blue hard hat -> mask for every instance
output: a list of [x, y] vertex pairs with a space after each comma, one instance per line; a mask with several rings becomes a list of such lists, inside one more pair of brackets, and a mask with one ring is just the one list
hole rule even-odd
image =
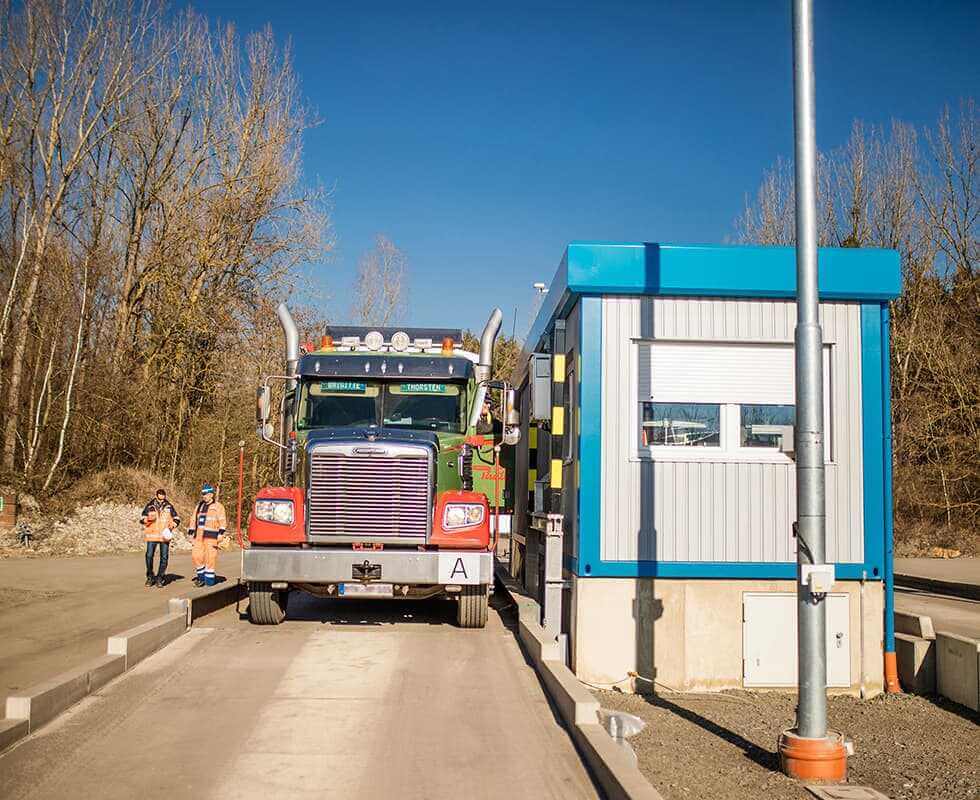
[[208, 483], [204, 483], [201, 488], [201, 495], [205, 494], [210, 493], [214, 494], [216, 492], [215, 487]]

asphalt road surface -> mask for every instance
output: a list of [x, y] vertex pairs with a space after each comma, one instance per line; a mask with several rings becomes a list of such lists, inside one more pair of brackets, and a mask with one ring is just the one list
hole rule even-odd
[[[895, 586], [895, 606], [897, 610], [930, 616], [936, 631], [980, 639], [980, 601], [960, 597], [938, 594], [925, 590]], [[960, 584], [977, 586], [980, 582], [980, 558], [941, 559], [918, 558], [914, 559], [895, 559], [895, 573]]]
[[273, 800], [277, 798], [595, 798], [597, 792], [509, 629], [508, 610], [491, 611], [487, 630], [460, 630], [453, 625], [454, 607], [450, 602], [353, 602], [315, 600], [294, 592], [290, 602], [290, 619], [277, 628], [257, 627], [239, 619], [233, 607], [203, 619], [191, 631], [0, 757], [0, 798], [166, 798], [187, 797]]
[[939, 632], [950, 633], [980, 640], [980, 602], [962, 598], [944, 596], [916, 590], [896, 587], [895, 596], [895, 608], [900, 611], [930, 616], [935, 630]]

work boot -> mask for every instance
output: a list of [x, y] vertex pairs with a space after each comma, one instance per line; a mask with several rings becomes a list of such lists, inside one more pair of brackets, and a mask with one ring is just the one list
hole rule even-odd
[[147, 576], [145, 584], [146, 588], [154, 585], [154, 578], [151, 576]]

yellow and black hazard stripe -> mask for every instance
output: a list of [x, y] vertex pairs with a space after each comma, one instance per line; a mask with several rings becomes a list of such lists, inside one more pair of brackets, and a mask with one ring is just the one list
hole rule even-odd
[[554, 513], [561, 513], [561, 495], [563, 476], [563, 460], [565, 429], [565, 376], [566, 372], [565, 361], [565, 320], [556, 320], [552, 338], [552, 398], [552, 410], [550, 424], [550, 448], [549, 512]]
[[534, 497], [535, 483], [537, 479], [537, 467], [538, 429], [536, 423], [532, 422], [529, 424], [528, 437], [528, 478], [527, 482], [528, 496], [528, 509], [534, 509]]

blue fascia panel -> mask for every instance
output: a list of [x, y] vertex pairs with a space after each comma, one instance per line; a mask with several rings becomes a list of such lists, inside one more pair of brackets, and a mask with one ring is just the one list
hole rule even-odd
[[580, 477], [578, 484], [579, 499], [578, 542], [578, 564], [596, 564], [600, 557], [601, 506], [601, 430], [602, 408], [601, 392], [602, 376], [602, 300], [597, 297], [583, 297], [581, 311], [580, 353], [581, 361], [579, 403], [580, 437], [579, 443]]
[[[796, 290], [796, 251], [793, 247], [704, 245], [573, 243], [567, 249], [563, 262], [563, 276], [572, 292], [587, 294], [650, 294], [654, 295], [777, 298], [794, 298]], [[818, 253], [818, 285], [821, 300], [880, 301], [892, 299], [900, 293], [900, 255], [894, 250], [844, 248], [819, 248]]]
[[881, 305], [876, 303], [861, 305], [861, 342], [860, 357], [862, 405], [863, 509], [864, 539], [864, 558], [869, 567], [868, 576], [878, 578], [884, 575], [884, 476], [882, 366], [882, 342]]
[[[643, 577], [689, 579], [719, 579], [794, 580], [797, 574], [796, 562], [691, 562], [641, 561], [605, 561], [588, 563], [582, 560], [573, 566], [565, 563], [579, 578], [600, 577], [621, 577], [632, 578]], [[859, 580], [864, 576], [871, 580], [881, 580], [881, 576], [873, 577], [865, 564], [839, 563], [834, 566], [837, 580]]]

